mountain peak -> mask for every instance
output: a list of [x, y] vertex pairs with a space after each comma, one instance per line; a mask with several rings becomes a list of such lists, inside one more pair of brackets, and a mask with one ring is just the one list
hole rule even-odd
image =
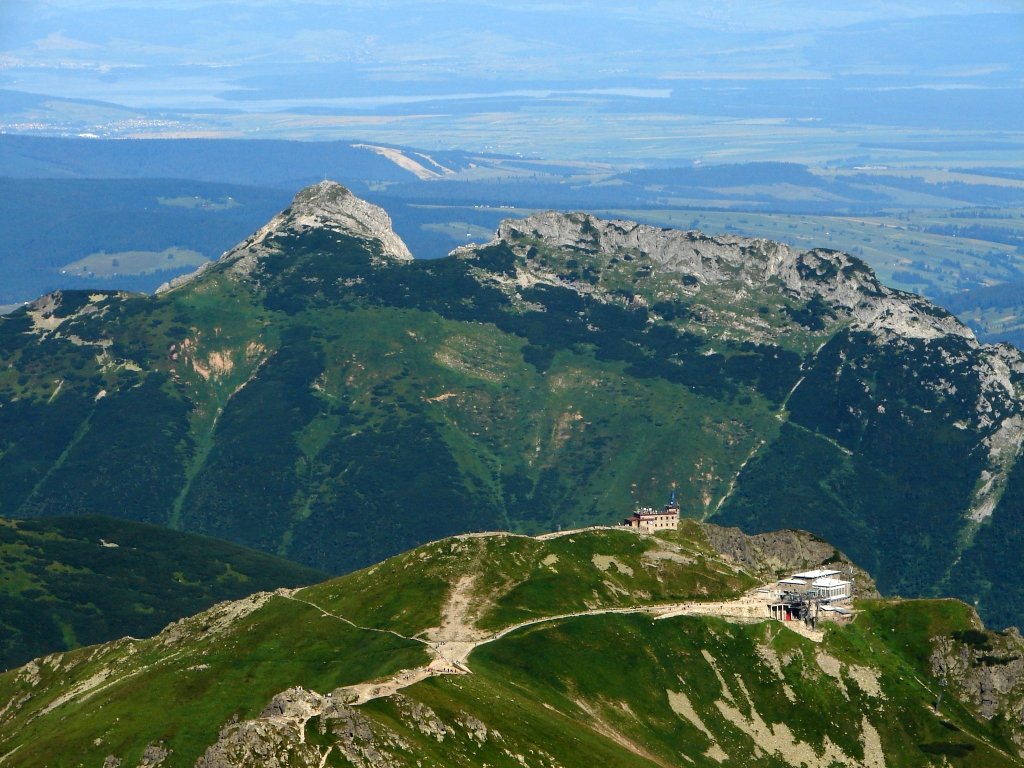
[[408, 248], [398, 235], [393, 231], [391, 219], [383, 209], [358, 197], [342, 185], [334, 181], [324, 180], [297, 193], [288, 209], [271, 221], [267, 228], [277, 232], [283, 228], [300, 231], [307, 228], [327, 228], [365, 238], [379, 240], [385, 255], [401, 261], [411, 261], [413, 257]]
[[394, 232], [389, 215], [381, 208], [358, 197], [338, 182], [325, 180], [298, 191], [288, 208], [277, 215], [251, 236], [213, 262], [208, 262], [192, 273], [175, 279], [157, 288], [157, 294], [187, 284], [216, 264], [230, 264], [230, 271], [235, 274], [248, 275], [260, 257], [274, 248], [267, 243], [279, 234], [300, 234], [308, 230], [328, 230], [378, 242], [383, 256], [402, 262], [412, 261], [413, 257], [403, 240]]

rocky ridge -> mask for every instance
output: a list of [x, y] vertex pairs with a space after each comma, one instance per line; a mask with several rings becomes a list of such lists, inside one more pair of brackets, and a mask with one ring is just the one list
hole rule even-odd
[[885, 287], [864, 262], [843, 252], [821, 249], [801, 251], [773, 241], [725, 235], [709, 236], [700, 232], [662, 228], [621, 220], [603, 220], [589, 214], [544, 212], [519, 220], [505, 220], [499, 227], [495, 242], [504, 242], [526, 257], [529, 242], [539, 241], [552, 248], [594, 252], [609, 258], [626, 254], [650, 260], [657, 270], [685, 274], [708, 286], [734, 282], [750, 287], [764, 287], [774, 282], [795, 297], [806, 300], [816, 295], [847, 314], [856, 326], [878, 333], [912, 338], [933, 339], [954, 334], [976, 344], [973, 332], [949, 313], [922, 298]]

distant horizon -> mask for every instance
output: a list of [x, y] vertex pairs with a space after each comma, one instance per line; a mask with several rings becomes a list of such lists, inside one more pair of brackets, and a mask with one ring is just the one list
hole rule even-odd
[[[370, 140], [417, 146], [577, 159], [641, 160], [690, 156], [713, 162], [806, 158], [785, 153], [855, 126], [860, 132], [1009, 133], [1017, 141], [1024, 118], [1024, 10], [1017, 2], [865, 2], [852, 9], [822, 9], [808, 2], [654, 4], [643, 10], [608, 2], [426, 3], [412, 0], [344, 4], [240, 0], [231, 3], [38, 0], [0, 7], [0, 132], [45, 135], [205, 137]], [[752, 154], [734, 147], [737, 134], [783, 152]], [[678, 142], [695, 144], [695, 151], [679, 152]]]

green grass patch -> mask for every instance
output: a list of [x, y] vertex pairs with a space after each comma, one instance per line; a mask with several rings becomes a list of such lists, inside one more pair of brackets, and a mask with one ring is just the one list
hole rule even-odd
[[[85, 756], [102, 762], [104, 754], [117, 753], [130, 762], [139, 760], [146, 744], [162, 741], [174, 751], [167, 765], [191, 766], [209, 744], [213, 743], [222, 724], [234, 717], [255, 717], [277, 692], [296, 685], [324, 692], [336, 687], [382, 676], [427, 662], [421, 644], [387, 634], [357, 630], [302, 603], [273, 597], [268, 603], [232, 626], [229, 632], [205, 638], [202, 616], [187, 622], [188, 638], [177, 655], [160, 649], [156, 640], [142, 644], [138, 653], [116, 670], [111, 684], [92, 697], [60, 705], [55, 714], [66, 722], [55, 734], [48, 725], [49, 718], [32, 722], [0, 739], [0, 743], [25, 742], [12, 765], [77, 765]], [[87, 677], [96, 668], [88, 664], [68, 675], [68, 683]], [[92, 744], [97, 735], [105, 737], [102, 746]], [[0, 681], [10, 685], [10, 675]]]

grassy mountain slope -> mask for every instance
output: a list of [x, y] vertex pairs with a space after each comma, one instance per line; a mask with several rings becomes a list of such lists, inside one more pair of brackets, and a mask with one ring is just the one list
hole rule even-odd
[[236, 599], [255, 591], [314, 582], [325, 575], [321, 572], [233, 544], [125, 520], [81, 516], [0, 522], [0, 668], [10, 668], [42, 654], [100, 642], [127, 635], [148, 636], [168, 623], [226, 599]]
[[1020, 390], [1024, 363], [1012, 348], [982, 346], [949, 314], [917, 297], [884, 288], [861, 261], [829, 250], [798, 251], [767, 241], [663, 230], [578, 214], [542, 214], [501, 225], [494, 242], [429, 262], [410, 261], [384, 214], [327, 181], [299, 194], [290, 208], [211, 267], [153, 298], [106, 292], [52, 294], [0, 321], [0, 505], [11, 517], [103, 512], [215, 535], [331, 570], [353, 569], [428, 540], [464, 531], [501, 529], [525, 532], [616, 521], [638, 502], [656, 502], [674, 481], [686, 513], [762, 531], [795, 524], [820, 534], [874, 570], [884, 590], [927, 595], [955, 593], [1012, 622], [1024, 615], [1024, 578], [985, 558], [983, 541], [1011, 536], [1015, 523], [1013, 479], [1024, 431]]
[[[152, 639], [122, 641], [48, 657], [0, 677], [0, 752], [8, 765], [147, 764], [169, 766], [587, 765], [598, 759], [610, 765], [789, 765], [1010, 766], [1023, 764], [1011, 719], [982, 717], [976, 704], [954, 684], [946, 693], [940, 717], [930, 709], [939, 688], [930, 660], [936, 648], [987, 636], [968, 607], [953, 601], [869, 602], [851, 626], [829, 628], [818, 643], [778, 623], [693, 615], [658, 617], [657, 605], [690, 605], [734, 599], [757, 580], [710, 548], [702, 528], [685, 523], [678, 533], [643, 538], [624, 530], [591, 530], [543, 540], [501, 534], [440, 540], [361, 571], [303, 590], [259, 594], [177, 622]], [[432, 655], [449, 653], [461, 643], [475, 646], [457, 673], [415, 674]], [[816, 565], [794, 557], [785, 563], [794, 567]]]

